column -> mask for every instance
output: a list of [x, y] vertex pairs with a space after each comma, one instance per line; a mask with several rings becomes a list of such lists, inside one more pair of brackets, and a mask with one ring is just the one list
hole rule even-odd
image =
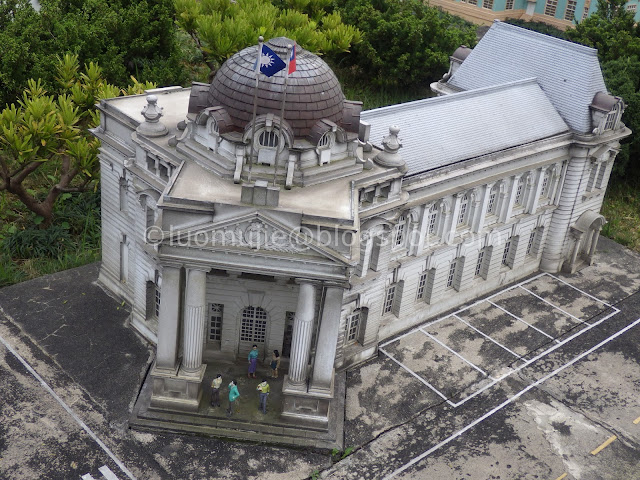
[[307, 367], [309, 360], [311, 342], [315, 312], [316, 288], [312, 283], [303, 280], [299, 282], [300, 286], [294, 324], [291, 347], [288, 381], [291, 386], [298, 387], [306, 386], [307, 374]]
[[202, 363], [202, 355], [204, 339], [204, 329], [206, 293], [206, 270], [194, 268], [190, 268], [188, 272], [185, 298], [184, 321], [184, 335], [183, 368], [186, 373], [196, 373], [201, 369]]
[[[481, 200], [479, 206], [479, 211], [474, 214], [473, 222], [471, 226], [473, 233], [479, 233], [483, 229], [487, 212], [488, 205], [490, 196], [494, 183], [489, 184], [484, 186]], [[497, 197], [494, 202], [498, 201]]]
[[180, 268], [165, 265], [162, 269], [162, 282], [161, 299], [158, 323], [158, 333], [156, 366], [157, 368], [175, 371], [177, 368], [177, 355], [179, 323], [180, 291]]
[[340, 320], [341, 308], [344, 288], [336, 286], [328, 286], [325, 293], [319, 334], [318, 336], [312, 380], [310, 390], [327, 393], [332, 393], [333, 371]]

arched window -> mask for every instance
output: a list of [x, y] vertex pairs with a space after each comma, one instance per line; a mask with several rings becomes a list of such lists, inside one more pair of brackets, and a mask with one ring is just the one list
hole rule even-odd
[[460, 202], [460, 208], [458, 217], [457, 221], [457, 225], [461, 225], [464, 224], [467, 218], [469, 199], [469, 194], [465, 193]]
[[405, 215], [402, 215], [399, 219], [396, 228], [395, 240], [394, 245], [397, 247], [403, 245], [405, 236], [405, 232], [407, 220]]
[[279, 135], [277, 131], [267, 131], [265, 130], [260, 133], [258, 141], [260, 147], [277, 148], [279, 144]]
[[546, 197], [549, 192], [549, 187], [550, 173], [549, 169], [546, 169], [543, 175], [542, 183], [540, 192], [540, 196], [542, 197]]
[[436, 234], [437, 232], [437, 222], [438, 208], [436, 204], [435, 203], [430, 207], [429, 211], [428, 220], [428, 233], [431, 234]]
[[524, 189], [526, 178], [524, 175], [518, 179], [516, 187], [515, 201], [515, 205], [519, 206], [522, 205], [523, 201], [524, 193]]

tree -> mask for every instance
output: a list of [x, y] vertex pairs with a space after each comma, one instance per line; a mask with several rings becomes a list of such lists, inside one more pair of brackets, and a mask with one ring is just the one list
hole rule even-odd
[[326, 13], [327, 0], [284, 0], [279, 7], [266, 0], [176, 0], [176, 17], [179, 26], [192, 37], [213, 75], [224, 61], [238, 51], [257, 42], [257, 38], [260, 34], [267, 39], [280, 36], [286, 36], [295, 40], [301, 47], [316, 53], [346, 51], [361, 38], [357, 28], [344, 24], [338, 12]]
[[43, 228], [51, 224], [55, 202], [62, 193], [83, 191], [92, 187], [97, 178], [98, 168], [97, 154], [99, 143], [86, 129], [99, 125], [99, 116], [93, 105], [101, 99], [118, 96], [123, 93], [141, 93], [147, 88], [154, 88], [153, 84], [141, 84], [134, 79], [134, 83], [126, 92], [103, 80], [101, 68], [92, 62], [85, 66], [84, 72], [80, 73], [77, 56], [65, 55], [62, 59], [58, 58], [57, 77], [62, 93], [55, 95], [48, 95], [41, 80], [30, 80], [20, 100], [8, 106], [0, 112], [0, 190], [15, 196], [31, 211], [41, 218]]
[[46, 89], [50, 91], [55, 87], [56, 56], [70, 52], [78, 56], [80, 64], [97, 63], [102, 67], [104, 77], [108, 82], [121, 87], [126, 86], [132, 74], [142, 81], [150, 81], [163, 85], [181, 84], [187, 82], [186, 71], [181, 62], [181, 52], [176, 37], [177, 28], [174, 22], [174, 12], [172, 0], [41, 0], [41, 12], [34, 11], [28, 0], [0, 0], [0, 108], [16, 99], [26, 87], [29, 78], [39, 78]]
[[354, 75], [358, 78], [366, 78], [368, 82], [383, 87], [415, 87], [437, 79], [448, 67], [450, 55], [462, 44], [473, 46], [476, 42], [475, 27], [471, 24], [435, 8], [431, 8], [420, 0], [347, 0], [339, 4], [345, 22], [355, 25], [363, 32], [362, 42], [354, 45], [352, 54], [336, 60], [340, 66], [350, 65], [354, 70]]

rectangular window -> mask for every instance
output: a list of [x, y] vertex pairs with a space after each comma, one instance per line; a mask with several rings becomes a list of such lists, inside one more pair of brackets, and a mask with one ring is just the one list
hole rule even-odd
[[162, 179], [166, 181], [169, 179], [169, 170], [167, 166], [161, 163], [160, 165], [159, 163], [159, 174]]
[[394, 301], [396, 285], [395, 284], [388, 287], [386, 292], [384, 305], [383, 308], [383, 315], [392, 311]]
[[457, 222], [457, 225], [460, 225], [464, 223], [466, 219], [466, 215], [468, 206], [468, 195], [465, 194], [462, 198], [461, 200], [459, 214]]
[[208, 337], [210, 341], [221, 341], [221, 333], [222, 325], [224, 304], [215, 304], [210, 304], [209, 321], [209, 337]]
[[405, 216], [401, 216], [399, 220], [396, 228], [395, 245], [395, 246], [399, 246], [403, 244], [404, 242], [404, 233], [406, 222], [406, 218]]
[[509, 264], [509, 255], [511, 243], [511, 239], [509, 239], [506, 243], [504, 249], [502, 259], [502, 265], [508, 266]]
[[154, 300], [155, 300], [154, 304], [155, 308], [155, 317], [159, 317], [160, 308], [161, 294], [160, 287], [156, 284], [154, 284], [155, 290], [155, 296]]
[[634, 15], [637, 9], [637, 4], [631, 3], [626, 6], [626, 10], [634, 13]]
[[484, 253], [485, 253], [484, 249], [479, 252], [479, 253], [476, 265], [475, 272], [475, 277], [477, 277], [481, 275], [484, 257]]
[[601, 189], [603, 187], [604, 177], [607, 169], [607, 165], [606, 163], [602, 163], [599, 169], [597, 178], [595, 188]]
[[468, 3], [472, 5], [477, 5], [477, 0], [468, 0]]
[[449, 288], [453, 287], [453, 284], [455, 276], [456, 267], [457, 259], [451, 262], [448, 274], [447, 279], [446, 287]]
[[421, 273], [418, 284], [416, 299], [418, 300], [423, 298], [424, 296], [425, 288], [427, 277], [427, 273], [426, 271]]
[[493, 188], [490, 192], [489, 199], [487, 205], [487, 209], [486, 213], [491, 214], [495, 213], [495, 205], [496, 195], [497, 193]]
[[428, 233], [431, 234], [435, 234], [436, 232], [436, 228], [437, 210], [435, 207], [431, 207], [428, 219]]
[[352, 314], [347, 317], [346, 330], [346, 340], [348, 343], [352, 343], [356, 342], [358, 334], [360, 322], [360, 310], [356, 309]]
[[619, 111], [615, 110], [609, 113], [608, 114], [606, 120], [604, 129], [606, 130], [610, 130], [614, 128], [617, 118], [618, 112]]
[[483, 8], [489, 9], [492, 10], [493, 8], [493, 0], [483, 0]]
[[522, 176], [518, 181], [516, 189], [515, 204], [517, 205], [521, 205], [523, 200], [523, 193], [525, 180]]
[[555, 16], [557, 5], [557, 0], [547, 0], [544, 11], [544, 14], [550, 16]]
[[549, 183], [549, 172], [547, 171], [546, 170], [543, 176], [542, 184], [540, 194], [541, 198], [547, 196]]
[[510, 10], [514, 8], [514, 0], [507, 0], [505, 5], [505, 9], [508, 10]]
[[532, 253], [534, 243], [536, 234], [536, 230], [533, 230], [530, 235], [529, 238], [526, 251], [526, 255], [531, 255]]
[[589, 7], [588, 5], [584, 7], [583, 15], [582, 16], [582, 20], [586, 19], [588, 17], [589, 13]]
[[572, 21], [574, 21], [577, 2], [574, 0], [568, 0], [564, 16], [565, 20]]

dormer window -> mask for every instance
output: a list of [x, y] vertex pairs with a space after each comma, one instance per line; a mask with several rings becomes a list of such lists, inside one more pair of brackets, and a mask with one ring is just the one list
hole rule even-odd
[[335, 133], [332, 131], [328, 131], [323, 134], [318, 142], [317, 149], [319, 157], [319, 164], [322, 165], [330, 163], [331, 154], [331, 150], [335, 142]]
[[594, 134], [601, 134], [607, 131], [616, 130], [619, 126], [623, 111], [625, 107], [624, 103], [620, 97], [616, 97], [603, 92], [598, 92], [594, 97], [590, 106]]
[[279, 136], [277, 132], [273, 131], [263, 131], [259, 136], [259, 140], [258, 142], [261, 147], [273, 148], [277, 148], [279, 144]]
[[275, 129], [271, 130], [262, 130], [258, 136], [258, 163], [271, 166], [275, 165], [277, 157], [279, 144], [280, 144], [280, 137], [279, 132]]

